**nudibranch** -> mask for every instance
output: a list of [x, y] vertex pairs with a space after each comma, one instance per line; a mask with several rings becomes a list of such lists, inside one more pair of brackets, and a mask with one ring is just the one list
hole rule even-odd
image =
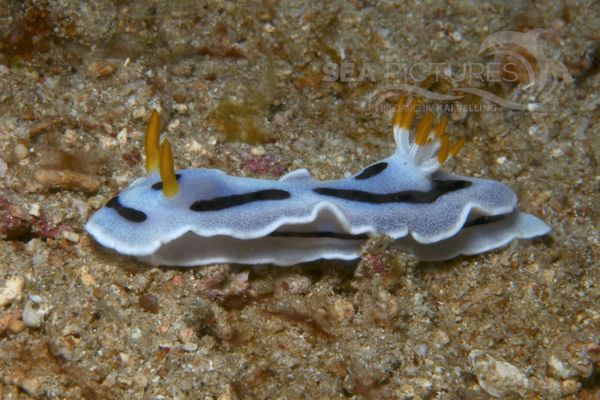
[[357, 259], [368, 236], [383, 234], [393, 239], [392, 245], [425, 261], [445, 260], [461, 255], [473, 255], [503, 246], [516, 238], [530, 238], [547, 234], [551, 229], [538, 218], [517, 210], [517, 196], [509, 187], [496, 181], [454, 175], [440, 171], [441, 166], [460, 151], [461, 141], [452, 144], [445, 130], [447, 119], [443, 117], [435, 127], [433, 113], [425, 114], [415, 130], [411, 133], [415, 112], [415, 102], [402, 97], [398, 103], [393, 121], [393, 133], [397, 148], [393, 155], [368, 166], [358, 173], [345, 179], [326, 181], [314, 180], [306, 169], [295, 170], [276, 180], [231, 176], [214, 169], [188, 169], [175, 171], [170, 142], [166, 139], [160, 144], [159, 113], [153, 112], [145, 139], [147, 177], [139, 178], [94, 214], [84, 227], [97, 242], [122, 254], [134, 256], [153, 265], [188, 266], [217, 263], [271, 264], [285, 266], [321, 259]]

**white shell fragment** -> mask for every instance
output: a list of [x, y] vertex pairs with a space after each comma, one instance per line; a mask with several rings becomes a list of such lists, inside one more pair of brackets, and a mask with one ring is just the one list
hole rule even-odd
[[6, 280], [2, 288], [0, 288], [0, 307], [3, 307], [17, 301], [21, 300], [25, 281], [23, 277], [19, 276], [15, 276]]
[[23, 323], [27, 326], [33, 328], [38, 328], [42, 325], [44, 318], [50, 310], [49, 306], [42, 304], [44, 303], [43, 299], [39, 296], [35, 295], [30, 295], [29, 300], [26, 304], [23, 310], [22, 317]]
[[191, 169], [177, 171], [174, 178], [164, 183], [157, 171], [137, 180], [93, 215], [85, 229], [102, 245], [123, 254], [135, 256], [153, 265], [190, 266], [214, 263], [268, 263], [284, 266], [321, 259], [351, 260], [359, 257], [361, 247], [370, 234], [386, 234], [395, 240], [394, 245], [424, 260], [444, 260], [463, 254], [476, 254], [500, 247], [517, 238], [530, 238], [548, 233], [551, 229], [539, 219], [516, 209], [517, 197], [510, 188], [496, 181], [457, 176], [438, 171], [450, 153], [448, 137], [443, 134], [443, 128], [434, 130], [422, 121], [416, 136], [408, 131], [412, 118], [396, 115], [394, 130], [397, 148], [393, 155], [367, 167], [357, 174], [344, 179], [329, 181], [314, 180], [306, 169], [294, 170], [278, 180], [269, 180], [230, 176], [221, 171], [212, 169]]
[[522, 397], [532, 385], [526, 375], [513, 365], [504, 361], [498, 360], [487, 354], [479, 350], [472, 350], [469, 355], [469, 361], [477, 377], [480, 386], [489, 394], [497, 398], [505, 398], [511, 395], [520, 394]]

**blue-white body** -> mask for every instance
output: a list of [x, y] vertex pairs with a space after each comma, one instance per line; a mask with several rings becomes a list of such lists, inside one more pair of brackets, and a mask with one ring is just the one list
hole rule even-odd
[[436, 139], [418, 147], [411, 142], [408, 130], [396, 125], [395, 136], [398, 147], [393, 155], [368, 167], [354, 176], [339, 180], [317, 181], [304, 169], [293, 171], [278, 180], [269, 180], [230, 176], [216, 169], [192, 169], [177, 171], [179, 193], [174, 197], [165, 196], [161, 189], [161, 179], [158, 172], [137, 180], [93, 216], [85, 228], [99, 243], [120, 253], [135, 256], [154, 265], [193, 266], [212, 263], [269, 263], [282, 266], [322, 259], [354, 259], [360, 256], [361, 247], [369, 235], [384, 234], [394, 239], [393, 245], [414, 254], [424, 260], [443, 260], [462, 254], [475, 254], [502, 246], [516, 238], [529, 238], [548, 233], [550, 228], [539, 219], [516, 210], [517, 198], [510, 188], [496, 181], [455, 176], [438, 171], [440, 164], [434, 157], [441, 145]]

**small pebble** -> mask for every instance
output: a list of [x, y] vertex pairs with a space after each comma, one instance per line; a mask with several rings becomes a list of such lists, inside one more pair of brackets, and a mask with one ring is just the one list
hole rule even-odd
[[128, 183], [131, 179], [131, 172], [129, 171], [124, 174], [120, 175], [115, 175], [114, 178], [113, 178], [116, 183], [124, 185]]
[[117, 141], [120, 145], [124, 145], [127, 143], [128, 139], [128, 133], [126, 128], [123, 128], [117, 135]]
[[144, 119], [147, 117], [147, 113], [146, 109], [142, 106], [134, 109], [132, 115], [134, 119]]
[[106, 122], [103, 122], [102, 125], [103, 128], [107, 134], [111, 135], [113, 132], [113, 126]]
[[255, 155], [256, 156], [262, 156], [266, 154], [266, 151], [264, 147], [262, 146], [256, 146], [251, 148], [251, 154]]
[[576, 380], [572, 379], [569, 379], [562, 382], [561, 387], [561, 391], [563, 396], [567, 396], [576, 394], [581, 389], [582, 385], [581, 383]]
[[263, 30], [266, 32], [271, 33], [275, 31], [275, 27], [271, 24], [270, 23], [266, 23], [263, 27]]
[[40, 208], [39, 204], [35, 203], [33, 204], [32, 204], [29, 210], [29, 214], [36, 217], [40, 217]]
[[168, 129], [169, 131], [173, 130], [177, 128], [181, 125], [181, 121], [178, 119], [176, 119], [172, 121], [168, 124]]
[[[173, 100], [177, 103], [182, 104], [186, 103], [188, 99], [186, 95], [181, 93], [176, 93], [174, 94], [173, 95]], [[187, 111], [187, 106], [186, 109]]]
[[101, 195], [95, 195], [97, 196], [90, 197], [87, 201], [87, 203], [90, 207], [94, 209], [98, 209], [102, 207], [107, 201], [109, 199]]
[[64, 134], [62, 135], [62, 139], [66, 145], [73, 145], [77, 143], [78, 141], [78, 135], [76, 131], [71, 129], [66, 129]]
[[0, 307], [8, 305], [16, 301], [21, 301], [25, 280], [22, 276], [16, 276], [8, 279], [5, 283], [3, 287], [0, 291]]
[[185, 115], [189, 113], [189, 107], [185, 104], [175, 104], [173, 107], [176, 112], [180, 114]]
[[461, 33], [457, 31], [456, 31], [451, 34], [451, 38], [455, 43], [461, 42], [463, 37]]
[[89, 66], [87, 70], [89, 75], [95, 78], [102, 78], [107, 77], [115, 73], [117, 69], [116, 65], [110, 62], [105, 60], [101, 60], [93, 63]]
[[[142, 372], [140, 372], [134, 376], [134, 379], [141, 388], [145, 388], [148, 385], [149, 381], [148, 377]], [[157, 398], [158, 400], [158, 396], [154, 398]]]
[[563, 150], [559, 148], [555, 148], [550, 151], [551, 156], [554, 157], [559, 157], [563, 155], [565, 155], [564, 154]]
[[82, 283], [85, 287], [96, 286], [97, 284], [96, 280], [94, 278], [88, 271], [84, 269], [81, 273], [80, 278], [80, 279]]
[[424, 357], [426, 356], [429, 350], [428, 346], [426, 344], [422, 343], [415, 345], [415, 352], [418, 356], [423, 358]]
[[198, 345], [195, 343], [185, 343], [182, 348], [183, 348], [184, 351], [189, 352], [194, 352], [198, 349]]
[[138, 328], [134, 328], [132, 334], [131, 333], [131, 338], [135, 340], [140, 339], [142, 335], [142, 331]]
[[28, 155], [28, 151], [26, 146], [20, 143], [16, 143], [14, 149], [14, 154], [16, 158], [20, 160], [25, 159]]
[[40, 295], [30, 295], [29, 297], [31, 301], [35, 302], [33, 303], [41, 304], [43, 300]]
[[281, 288], [288, 293], [296, 295], [300, 294], [304, 294], [308, 292], [312, 283], [310, 279], [304, 276], [298, 275], [289, 276], [282, 280], [280, 284]]
[[22, 319], [24, 323], [27, 327], [34, 328], [38, 328], [42, 325], [45, 315], [48, 313], [49, 309], [41, 305], [41, 298], [38, 296], [30, 296], [30, 301], [26, 303], [25, 307], [22, 313]]
[[438, 349], [440, 349], [446, 346], [450, 341], [450, 339], [447, 333], [441, 330], [438, 330], [433, 336], [433, 342], [434, 346]]
[[68, 231], [66, 231], [66, 230], [62, 232], [62, 237], [67, 240], [74, 243], [78, 243], [80, 239], [80, 235], [74, 232]]
[[333, 311], [338, 321], [348, 321], [352, 319], [355, 315], [355, 311], [354, 306], [352, 302], [346, 299], [342, 299], [340, 298], [335, 301], [333, 305]]
[[25, 330], [26, 326], [23, 321], [13, 318], [8, 321], [7, 327], [8, 331], [12, 334], [17, 334]]
[[72, 204], [73, 208], [77, 210], [80, 216], [85, 220], [88, 216], [90, 211], [90, 207], [87, 203], [82, 201], [83, 200], [75, 199], [72, 202]]
[[561, 360], [556, 355], [552, 355], [548, 361], [548, 364], [554, 373], [554, 375], [562, 379], [567, 379], [578, 376], [578, 372], [569, 365]]
[[192, 140], [188, 147], [191, 152], [196, 153], [203, 154], [207, 154], [207, 153], [203, 145], [198, 142], [194, 140]]
[[106, 136], [102, 136], [100, 139], [100, 143], [103, 149], [107, 150], [111, 150], [116, 148], [118, 144], [117, 140], [114, 138]]
[[194, 330], [192, 328], [186, 327], [187, 328], [182, 328], [179, 332], [178, 337], [181, 342], [185, 344], [191, 342], [195, 336]]
[[537, 134], [540, 129], [541, 128], [537, 125], [533, 125], [529, 127], [528, 132], [531, 136], [533, 136]]
[[147, 294], [139, 297], [139, 304], [142, 309], [146, 311], [151, 313], [156, 314], [159, 312], [159, 301], [157, 296], [149, 294]]
[[130, 360], [130, 358], [129, 354], [122, 352], [118, 354], [121, 360], [124, 364], [128, 364]]

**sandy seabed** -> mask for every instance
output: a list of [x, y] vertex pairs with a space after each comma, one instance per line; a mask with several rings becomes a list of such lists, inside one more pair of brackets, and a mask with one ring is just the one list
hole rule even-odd
[[[407, 5], [389, 2], [221, 1], [20, 1], [0, 1], [0, 399], [381, 399], [600, 398], [600, 271], [600, 178], [599, 57], [600, 7], [593, 1], [526, 2], [508, 6], [504, 2], [428, 1]], [[88, 217], [134, 179], [144, 174], [143, 135], [152, 108], [162, 110], [164, 135], [175, 145], [177, 168], [214, 167], [235, 175], [273, 178], [305, 166], [319, 179], [331, 179], [355, 172], [393, 151], [390, 120], [395, 88], [407, 82], [441, 95], [465, 85], [519, 104], [542, 104], [518, 111], [468, 94], [459, 100], [426, 102], [437, 115], [448, 114], [450, 135], [467, 141], [458, 158], [445, 165], [448, 171], [503, 181], [517, 192], [522, 210], [539, 216], [554, 229], [547, 238], [514, 242], [499, 251], [437, 263], [425, 263], [390, 249], [384, 237], [370, 240], [359, 262], [316, 262], [293, 267], [215, 265], [190, 269], [154, 268], [101, 248], [82, 229]], [[505, 68], [503, 74], [452, 80], [445, 67], [438, 74], [414, 65], [474, 66], [492, 63]], [[502, 54], [479, 53], [487, 37], [508, 30], [523, 41], [501, 43]], [[522, 38], [540, 28], [536, 41]], [[550, 73], [541, 86], [541, 71]]]

